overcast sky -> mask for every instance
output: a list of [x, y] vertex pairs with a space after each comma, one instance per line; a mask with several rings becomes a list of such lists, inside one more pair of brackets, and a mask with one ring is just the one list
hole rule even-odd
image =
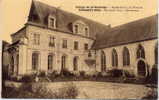
[[[51, 5], [55, 7], [60, 7], [60, 9], [68, 11], [93, 20], [107, 25], [110, 24], [112, 25], [110, 26], [115, 26], [129, 22], [135, 20], [153, 15], [157, 13], [157, 0], [37, 0], [50, 5]], [[5, 40], [9, 42], [11, 42], [10, 34], [14, 33], [22, 27], [23, 27], [27, 20], [31, 4], [31, 0], [0, 0], [0, 13], [1, 11], [0, 18], [0, 39]], [[76, 6], [110, 6], [108, 7], [115, 6], [131, 6], [144, 7], [138, 12], [108, 12], [110, 11], [104, 12], [106, 11], [98, 12], [87, 12], [83, 11], [83, 12], [77, 10]]]

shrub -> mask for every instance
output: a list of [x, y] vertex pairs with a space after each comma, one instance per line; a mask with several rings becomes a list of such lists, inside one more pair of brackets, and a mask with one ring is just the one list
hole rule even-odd
[[65, 69], [60, 71], [62, 72], [60, 74], [63, 76], [70, 77], [74, 75], [67, 69]]
[[21, 79], [20, 81], [25, 82], [34, 82], [35, 80], [36, 74], [33, 74], [29, 75], [24, 75]]
[[121, 77], [123, 74], [123, 70], [119, 69], [113, 69], [109, 71], [110, 75], [113, 77]]
[[80, 75], [81, 77], [85, 77], [86, 74], [85, 71], [80, 71]]
[[71, 99], [76, 98], [77, 94], [78, 96], [78, 91], [77, 87], [73, 84], [66, 85], [65, 87], [59, 89], [59, 91], [57, 92], [52, 91], [50, 88], [48, 88], [46, 83], [41, 84], [35, 83], [37, 84], [29, 83], [25, 83], [20, 86], [22, 87], [16, 88], [9, 88], [5, 87], [5, 91], [3, 91], [3, 98], [37, 98], [50, 99], [48, 98], [52, 99], [51, 98], [57, 99], [55, 98], [67, 98]]
[[134, 72], [129, 70], [123, 70], [123, 73], [125, 77], [130, 78], [134, 78], [135, 76]]
[[38, 73], [38, 77], [46, 77], [46, 72], [44, 71], [39, 71]]
[[142, 99], [157, 100], [157, 90], [151, 88]]

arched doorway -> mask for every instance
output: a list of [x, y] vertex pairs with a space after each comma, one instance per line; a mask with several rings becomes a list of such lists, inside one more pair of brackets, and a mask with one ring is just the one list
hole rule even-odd
[[146, 76], [147, 72], [146, 74], [146, 65], [144, 61], [143, 60], [139, 60], [137, 64], [138, 70], [138, 75], [140, 76], [144, 76], [142, 77]]

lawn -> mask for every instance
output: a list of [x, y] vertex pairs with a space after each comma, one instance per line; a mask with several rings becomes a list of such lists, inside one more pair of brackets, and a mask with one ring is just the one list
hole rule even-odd
[[[76, 85], [79, 90], [79, 94], [77, 98], [88, 98], [101, 99], [105, 98], [103, 99], [140, 99], [146, 95], [148, 91], [149, 91], [152, 89], [143, 85], [129, 84], [118, 83], [104, 82], [98, 82], [82, 81], [75, 81], [77, 82], [72, 82]], [[66, 83], [60, 82], [56, 82], [54, 83], [50, 83], [49, 88], [58, 88], [67, 83], [70, 83], [68, 82], [64, 82]]]
[[[133, 84], [120, 83], [104, 82], [86, 81], [69, 81], [67, 82], [43, 82], [33, 83], [34, 85], [43, 84], [44, 87], [45, 85], [47, 89], [50, 89], [55, 92], [56, 91], [63, 87], [68, 86], [68, 84], [70, 84], [75, 85], [78, 91], [78, 93], [76, 97], [74, 98], [91, 99], [140, 99], [144, 97], [149, 93], [149, 95], [156, 94], [157, 88], [147, 87], [145, 85]], [[9, 85], [10, 84], [6, 85], [10, 87], [11, 85], [12, 84], [16, 85], [13, 87], [18, 87], [18, 83], [20, 87], [20, 84], [22, 83], [13, 82], [6, 82], [8, 83], [12, 83]], [[62, 94], [59, 95], [63, 95], [64, 91]], [[67, 93], [70, 94], [70, 92]], [[46, 97], [47, 99], [47, 96]]]

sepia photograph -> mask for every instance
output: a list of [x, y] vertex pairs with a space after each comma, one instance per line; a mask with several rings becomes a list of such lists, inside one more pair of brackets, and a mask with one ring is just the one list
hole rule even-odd
[[158, 23], [157, 0], [87, 0], [11, 0], [1, 0], [0, 3], [0, 39], [2, 43], [0, 44], [1, 78], [1, 98], [4, 99], [135, 99], [158, 100]]

